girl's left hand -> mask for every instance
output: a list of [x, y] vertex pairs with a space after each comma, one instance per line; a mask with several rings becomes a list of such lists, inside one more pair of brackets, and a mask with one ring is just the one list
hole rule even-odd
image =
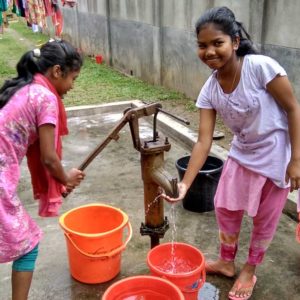
[[163, 199], [170, 203], [174, 203], [183, 200], [186, 194], [188, 189], [187, 188], [185, 184], [181, 182], [180, 182], [177, 184], [178, 188], [178, 193], [179, 193], [177, 198], [174, 198], [170, 197], [163, 193], [161, 195]]
[[291, 192], [300, 188], [300, 160], [291, 160], [288, 165], [286, 173], [286, 177], [285, 179], [287, 184], [290, 179], [290, 190]]

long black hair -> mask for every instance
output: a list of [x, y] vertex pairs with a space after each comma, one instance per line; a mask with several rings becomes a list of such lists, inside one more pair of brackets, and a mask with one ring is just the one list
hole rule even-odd
[[234, 13], [230, 9], [226, 7], [216, 7], [206, 11], [198, 20], [195, 24], [197, 37], [203, 27], [208, 24], [212, 23], [220, 30], [225, 34], [230, 36], [233, 42], [238, 36], [240, 39], [239, 47], [236, 52], [237, 56], [244, 56], [248, 54], [258, 54], [258, 52], [255, 48], [252, 41], [250, 36], [245, 29], [241, 22], [236, 21]]
[[69, 43], [63, 40], [57, 40], [51, 39], [40, 48], [42, 49], [36, 49], [26, 52], [21, 58], [16, 67], [17, 71], [17, 75], [16, 77], [6, 81], [0, 89], [0, 108], [4, 107], [13, 95], [17, 91], [26, 85], [31, 83], [35, 74], [38, 73], [45, 74], [47, 70], [55, 65], [59, 65], [64, 75], [71, 71], [77, 71], [81, 68], [83, 61], [82, 57], [76, 49]]

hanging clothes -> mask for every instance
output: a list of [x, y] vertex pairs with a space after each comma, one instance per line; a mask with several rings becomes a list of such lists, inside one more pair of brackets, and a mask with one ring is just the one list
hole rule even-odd
[[70, 7], [74, 7], [77, 3], [77, 1], [75, 0], [60, 0], [62, 1], [62, 5], [65, 6], [66, 5]]
[[46, 17], [45, 6], [43, 0], [27, 0], [27, 5], [28, 13], [26, 14], [28, 23], [38, 25], [43, 28], [46, 28]]
[[50, 0], [43, 0], [44, 2], [46, 16], [51, 16], [52, 12], [52, 1]]
[[61, 37], [63, 30], [64, 21], [63, 19], [63, 15], [59, 6], [58, 1], [59, 0], [53, 0], [51, 1], [52, 5], [52, 11], [51, 15], [52, 21], [55, 31], [55, 36], [57, 37]]
[[[2, 36], [3, 32], [3, 18], [1, 10], [0, 12], [0, 33]], [[1, 38], [2, 40], [2, 37]]]
[[7, 10], [8, 8], [8, 1], [6, 0], [0, 0], [0, 11], [3, 12]]
[[17, 16], [21, 16], [21, 13], [18, 7], [18, 3], [17, 5], [16, 0], [13, 1], [12, 9], [12, 13], [16, 14]]
[[25, 2], [22, 0], [14, 0], [15, 12], [18, 16], [25, 17]]
[[7, 0], [0, 0], [0, 28], [1, 26], [0, 31], [1, 31], [0, 33], [3, 33], [3, 26], [2, 28], [3, 22], [3, 17], [2, 12], [5, 12], [8, 8], [8, 4]]

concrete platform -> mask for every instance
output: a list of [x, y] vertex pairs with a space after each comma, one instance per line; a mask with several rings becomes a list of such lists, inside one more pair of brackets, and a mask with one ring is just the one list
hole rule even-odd
[[[119, 208], [128, 215], [133, 228], [133, 236], [126, 249], [122, 254], [120, 274], [110, 281], [105, 283], [91, 285], [78, 282], [70, 276], [67, 251], [63, 231], [60, 227], [57, 218], [43, 218], [37, 217], [37, 204], [32, 198], [29, 176], [24, 164], [22, 168], [22, 176], [20, 184], [20, 195], [29, 212], [37, 221], [44, 232], [44, 237], [40, 245], [40, 252], [30, 293], [29, 300], [74, 300], [95, 299], [100, 300], [104, 292], [113, 282], [126, 277], [150, 273], [145, 260], [150, 247], [150, 237], [140, 235], [140, 224], [144, 221], [143, 190], [140, 167], [139, 154], [132, 146], [131, 138], [128, 129], [124, 128], [120, 134], [120, 138], [117, 142], [113, 141], [107, 147], [86, 170], [87, 177], [80, 187], [66, 198], [61, 209], [61, 214], [81, 205], [95, 202], [104, 203]], [[295, 234], [296, 222], [284, 213], [281, 218], [278, 230], [263, 263], [257, 270], [258, 281], [251, 300], [300, 300], [300, 245], [295, 240]], [[102, 139], [112, 128], [117, 120], [118, 112], [122, 112], [130, 103], [126, 102], [96, 107], [73, 108], [68, 110], [70, 134], [64, 141], [64, 163], [66, 167], [77, 166], [83, 159]], [[175, 209], [176, 213], [176, 226], [177, 230], [175, 241], [188, 243], [200, 249], [207, 258], [212, 259], [217, 257], [218, 249], [218, 234], [214, 211], [203, 213], [195, 213], [185, 210], [181, 204], [177, 204]], [[166, 153], [166, 169], [173, 175], [177, 177], [177, 171], [174, 164], [176, 160], [182, 156], [189, 154], [196, 134], [185, 127], [166, 116], [160, 115], [159, 129], [168, 136], [172, 146], [170, 151]], [[216, 276], [207, 276], [206, 283], [199, 293], [199, 300], [226, 299], [234, 280]], [[250, 219], [245, 217], [241, 235], [240, 248], [237, 258], [237, 267], [241, 266], [247, 256], [249, 236], [251, 225]], [[11, 264], [1, 264], [0, 271], [0, 299], [10, 299], [10, 276]], [[226, 158], [226, 151], [214, 146], [211, 153], [222, 158]], [[172, 238], [172, 233], [169, 229], [160, 243], [169, 242]], [[170, 216], [171, 205], [165, 202], [165, 215]], [[147, 126], [143, 124], [141, 134], [147, 134]], [[295, 208], [294, 202], [290, 202], [290, 206]], [[92, 117], [101, 113], [100, 117]], [[139, 101], [134, 104], [140, 105]]]

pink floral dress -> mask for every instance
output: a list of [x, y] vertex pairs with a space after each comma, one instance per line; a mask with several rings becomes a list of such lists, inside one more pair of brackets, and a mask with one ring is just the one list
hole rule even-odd
[[20, 176], [20, 165], [27, 151], [29, 145], [38, 140], [38, 127], [43, 124], [48, 123], [56, 125], [58, 112], [57, 109], [56, 97], [46, 88], [38, 84], [33, 83], [22, 88], [18, 91], [0, 111], [0, 263], [12, 261], [22, 256], [32, 250], [41, 239], [42, 233], [35, 221], [31, 218], [23, 206], [17, 194], [17, 187]]

